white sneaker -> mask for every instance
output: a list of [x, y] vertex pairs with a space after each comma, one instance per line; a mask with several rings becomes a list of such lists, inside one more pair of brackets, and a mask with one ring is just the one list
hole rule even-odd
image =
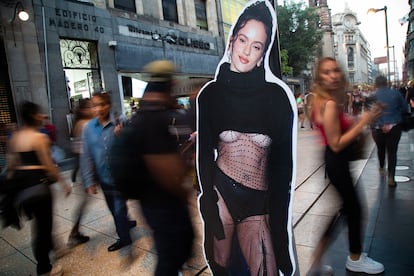
[[380, 273], [384, 271], [384, 265], [368, 257], [366, 253], [361, 253], [359, 260], [353, 261], [349, 256], [347, 257], [346, 266], [347, 269], [354, 272], [363, 272], [369, 274], [376, 274]]

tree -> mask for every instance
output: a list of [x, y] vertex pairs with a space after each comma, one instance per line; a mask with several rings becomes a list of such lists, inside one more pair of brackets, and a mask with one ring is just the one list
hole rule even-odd
[[287, 72], [283, 72], [283, 68], [292, 68], [292, 74], [295, 76], [299, 75], [301, 72], [307, 68], [307, 64], [313, 60], [316, 55], [319, 48], [323, 33], [318, 27], [319, 17], [315, 8], [305, 6], [304, 3], [294, 3], [290, 2], [284, 4], [284, 6], [279, 5], [277, 8], [277, 15], [280, 46], [281, 51], [286, 50], [287, 52], [287, 64], [283, 64], [284, 62], [282, 58], [282, 74], [289, 74], [289, 69]]

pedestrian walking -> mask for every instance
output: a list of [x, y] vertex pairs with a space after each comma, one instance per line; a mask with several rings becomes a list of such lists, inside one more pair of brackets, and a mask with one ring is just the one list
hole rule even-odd
[[80, 157], [80, 162], [82, 181], [87, 193], [92, 194], [96, 194], [99, 186], [101, 187], [107, 204], [115, 222], [115, 226], [119, 239], [113, 244], [108, 247], [108, 251], [115, 251], [131, 244], [130, 227], [136, 225], [136, 222], [128, 220], [128, 211], [125, 198], [120, 193], [116, 187], [110, 172], [109, 162], [110, 158], [110, 151], [114, 137], [122, 126], [116, 124], [113, 114], [111, 114], [111, 98], [109, 93], [100, 93], [98, 92], [93, 94], [92, 101], [92, 106], [95, 114], [95, 118], [91, 119], [84, 128], [82, 136], [83, 146], [83, 151]]
[[374, 96], [375, 100], [383, 106], [384, 110], [380, 117], [372, 124], [372, 136], [376, 144], [379, 163], [379, 170], [383, 175], [385, 172], [385, 157], [387, 157], [387, 167], [388, 185], [391, 187], [396, 187], [395, 174], [397, 159], [397, 155], [398, 145], [401, 137], [402, 129], [402, 124], [403, 114], [409, 112], [407, 102], [398, 90], [387, 88], [387, 79], [383, 76], [378, 76], [375, 80], [376, 91]]
[[[36, 271], [38, 275], [62, 275], [62, 268], [58, 266], [52, 266], [49, 256], [49, 254], [54, 248], [52, 236], [53, 217], [52, 212], [52, 196], [49, 185], [57, 181], [63, 186], [66, 195], [69, 195], [72, 188], [61, 179], [56, 165], [53, 161], [51, 153], [51, 141], [47, 135], [39, 131], [42, 125], [44, 114], [42, 114], [40, 106], [32, 102], [27, 101], [21, 104], [20, 109], [23, 126], [17, 130], [13, 132], [8, 142], [7, 159], [7, 167], [6, 171], [12, 185], [9, 190], [7, 196], [11, 198], [7, 201], [14, 204], [6, 210], [18, 212], [15, 217], [14, 226], [18, 228], [20, 227], [19, 219], [24, 216], [33, 220], [32, 229], [32, 237], [33, 241], [32, 245], [34, 257], [37, 262], [36, 267]], [[2, 213], [3, 216], [8, 215]]]
[[[315, 95], [312, 106], [312, 116], [315, 126], [319, 129], [325, 145], [326, 145], [324, 157], [327, 175], [339, 194], [342, 201], [342, 209], [347, 219], [348, 230], [349, 252], [346, 262], [346, 268], [351, 271], [356, 272], [362, 272], [370, 274], [376, 274], [384, 271], [384, 266], [380, 263], [370, 258], [362, 251], [361, 230], [362, 232], [361, 204], [355, 189], [349, 166], [348, 154], [348, 147], [364, 130], [364, 128], [377, 118], [381, 112], [381, 108], [375, 104], [368, 112], [364, 112], [359, 116], [359, 120], [352, 122], [344, 114], [340, 100], [345, 92], [346, 82], [345, 75], [335, 59], [327, 57], [319, 60], [314, 81], [314, 87], [312, 91]], [[331, 228], [328, 228], [322, 239], [316, 249], [314, 255], [314, 260], [308, 275], [333, 275], [332, 267], [320, 266], [320, 259], [325, 249], [329, 244]]]
[[150, 78], [146, 87], [137, 112], [128, 125], [122, 129], [114, 144], [112, 151], [111, 171], [117, 185], [125, 197], [139, 200], [145, 219], [152, 230], [158, 257], [154, 276], [177, 275], [185, 262], [191, 255], [194, 241], [194, 231], [188, 208], [188, 198], [192, 189], [183, 185], [187, 170], [183, 159], [178, 150], [179, 141], [175, 132], [176, 100], [171, 96], [173, 85], [173, 77], [176, 71], [175, 66], [172, 62], [165, 60], [159, 60], [147, 64], [144, 68], [144, 72]]

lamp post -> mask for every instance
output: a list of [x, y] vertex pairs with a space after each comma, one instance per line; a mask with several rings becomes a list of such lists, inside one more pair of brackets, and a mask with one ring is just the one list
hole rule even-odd
[[393, 49], [393, 64], [394, 70], [393, 68], [394, 72], [394, 82], [397, 82], [395, 81], [399, 79], [396, 79], [397, 74], [396, 76], [397, 71], [396, 66], [395, 51], [395, 46], [393, 45], [394, 46], [390, 46], [388, 47]]
[[387, 57], [387, 68], [388, 80], [389, 84], [391, 82], [390, 75], [390, 65], [389, 50], [390, 46], [389, 48], [388, 28], [387, 10], [387, 6], [382, 7], [384, 8], [376, 9], [372, 8], [368, 9], [367, 13], [376, 13], [382, 11], [384, 11], [385, 17], [385, 21], [386, 39]]

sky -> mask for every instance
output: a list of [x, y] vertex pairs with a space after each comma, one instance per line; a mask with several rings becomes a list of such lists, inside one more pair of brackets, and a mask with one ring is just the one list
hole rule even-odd
[[[347, 4], [350, 10], [356, 13], [357, 17], [360, 22], [359, 28], [370, 45], [371, 55], [372, 59], [387, 55], [386, 48], [385, 15], [384, 10], [373, 14], [367, 14], [367, 10], [370, 8], [380, 9], [387, 5], [388, 30], [388, 34], [390, 50], [390, 62], [391, 72], [393, 72], [393, 60], [394, 52], [392, 46], [394, 46], [395, 52], [395, 59], [397, 62], [397, 70], [399, 73], [399, 78], [401, 79], [403, 59], [404, 56], [403, 49], [406, 39], [408, 22], [403, 25], [399, 24], [399, 19], [408, 14], [409, 10], [408, 0], [328, 0], [328, 5], [331, 10], [331, 15], [345, 11], [345, 5]], [[386, 64], [382, 64], [380, 68], [388, 66]]]

